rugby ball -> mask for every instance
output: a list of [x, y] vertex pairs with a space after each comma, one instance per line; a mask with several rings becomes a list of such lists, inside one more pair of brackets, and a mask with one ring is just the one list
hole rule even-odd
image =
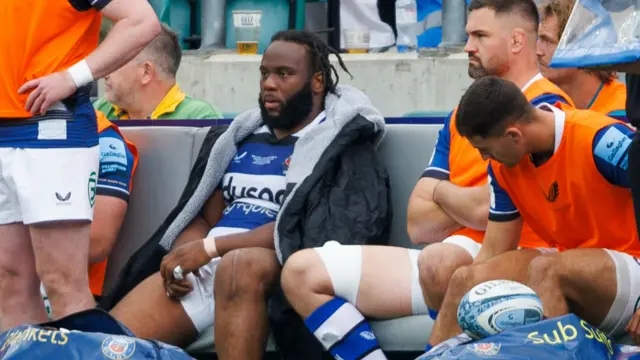
[[495, 280], [482, 283], [471, 289], [463, 298], [459, 305], [457, 315], [458, 322], [462, 330], [474, 339], [479, 339], [496, 334], [508, 329], [540, 321], [543, 317], [543, 309], [542, 302], [532, 289], [520, 283], [507, 280]]

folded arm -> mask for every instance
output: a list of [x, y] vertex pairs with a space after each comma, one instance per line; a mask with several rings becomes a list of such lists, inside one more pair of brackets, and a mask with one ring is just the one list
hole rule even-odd
[[478, 230], [485, 230], [487, 226], [490, 196], [489, 191], [489, 186], [485, 185], [472, 187], [461, 187], [447, 181], [442, 181], [437, 187], [434, 193], [434, 200], [442, 209], [458, 223], [466, 227]]
[[443, 240], [453, 232], [462, 228], [462, 225], [446, 213], [433, 199], [433, 193], [436, 186], [441, 180], [428, 177], [423, 177], [419, 181], [410, 197], [408, 207], [408, 233], [412, 242], [416, 244], [428, 244], [438, 242]]
[[441, 241], [459, 229], [466, 227], [483, 230], [486, 226], [489, 193], [486, 186], [467, 188], [458, 186], [450, 182], [450, 169], [449, 165], [450, 145], [450, 127], [451, 115], [449, 115], [439, 133], [437, 142], [430, 163], [415, 188], [409, 200], [408, 219], [408, 233], [413, 243], [420, 244], [432, 243]]

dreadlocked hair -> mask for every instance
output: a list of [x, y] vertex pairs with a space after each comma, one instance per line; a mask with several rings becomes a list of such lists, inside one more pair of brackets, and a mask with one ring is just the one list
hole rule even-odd
[[282, 41], [291, 42], [306, 46], [309, 52], [310, 66], [312, 73], [321, 72], [323, 76], [324, 88], [324, 94], [334, 93], [339, 81], [339, 75], [335, 66], [330, 63], [329, 55], [333, 54], [337, 57], [340, 67], [353, 78], [352, 74], [348, 70], [341, 57], [338, 51], [326, 44], [319, 36], [312, 32], [305, 30], [284, 30], [272, 35], [271, 42], [278, 41]]

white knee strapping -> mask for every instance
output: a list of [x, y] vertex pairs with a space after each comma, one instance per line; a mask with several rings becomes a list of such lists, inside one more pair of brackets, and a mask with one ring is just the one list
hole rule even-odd
[[343, 299], [355, 306], [356, 304], [362, 270], [362, 248], [358, 245], [342, 245], [335, 241], [328, 241], [323, 247], [315, 248], [315, 250], [319, 255], [323, 262], [332, 282], [334, 290], [335, 296]]
[[412, 313], [414, 315], [422, 315], [429, 314], [429, 311], [425, 301], [419, 279], [418, 258], [421, 250], [413, 249], [407, 249], [411, 264], [412, 269], [411, 280], [411, 291]]
[[453, 244], [461, 247], [470, 254], [473, 259], [475, 259], [480, 251], [481, 245], [472, 239], [466, 236], [462, 235], [452, 235], [443, 240], [442, 243]]
[[615, 266], [616, 270], [617, 293], [615, 298], [607, 315], [598, 328], [612, 337], [617, 337], [624, 333], [626, 326], [637, 309], [640, 302], [640, 265], [635, 258], [627, 254], [607, 249], [604, 249], [611, 258]]

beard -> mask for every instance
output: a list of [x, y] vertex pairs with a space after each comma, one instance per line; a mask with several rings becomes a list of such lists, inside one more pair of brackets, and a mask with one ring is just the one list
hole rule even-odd
[[475, 80], [491, 75], [489, 71], [478, 62], [478, 65], [469, 63], [468, 70], [468, 76]]
[[297, 92], [282, 103], [280, 114], [276, 116], [269, 115], [267, 110], [261, 97], [259, 95], [259, 104], [263, 121], [270, 129], [290, 130], [296, 127], [308, 117], [312, 110], [313, 106], [313, 95], [311, 87], [311, 82], [309, 81], [304, 85], [302, 89]]

